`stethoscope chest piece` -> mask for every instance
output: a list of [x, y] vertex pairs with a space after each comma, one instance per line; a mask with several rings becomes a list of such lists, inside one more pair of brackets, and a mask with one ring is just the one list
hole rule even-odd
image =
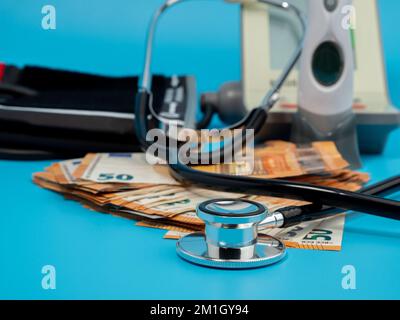
[[208, 267], [227, 269], [246, 269], [264, 267], [278, 262], [284, 258], [286, 253], [285, 245], [280, 241], [272, 237], [264, 236], [260, 240], [258, 237], [257, 226], [267, 217], [268, 213], [266, 208], [260, 204], [247, 200], [219, 199], [205, 202], [199, 205], [197, 209], [197, 214], [205, 223], [205, 233], [197, 233], [191, 234], [180, 239], [177, 243], [177, 252], [180, 257], [190, 262], [200, 265]]

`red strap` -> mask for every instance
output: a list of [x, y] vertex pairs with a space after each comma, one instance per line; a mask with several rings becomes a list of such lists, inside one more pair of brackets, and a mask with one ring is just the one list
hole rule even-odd
[[7, 66], [3, 63], [0, 63], [0, 81], [2, 81], [2, 79], [3, 79], [6, 67]]

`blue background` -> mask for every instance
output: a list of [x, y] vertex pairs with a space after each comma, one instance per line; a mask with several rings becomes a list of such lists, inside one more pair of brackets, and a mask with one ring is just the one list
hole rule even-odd
[[[353, 213], [347, 220], [342, 252], [321, 252], [290, 250], [286, 261], [270, 268], [241, 272], [220, 271], [200, 268], [181, 261], [175, 254], [174, 241], [161, 240], [163, 231], [135, 227], [131, 221], [91, 212], [76, 203], [64, 200], [61, 196], [35, 187], [31, 181], [31, 174], [44, 168], [49, 162], [18, 162], [0, 161], [1, 192], [0, 219], [0, 298], [47, 298], [52, 299], [97, 298], [266, 299], [329, 299], [400, 298], [400, 225], [396, 222]], [[2, 0], [0, 4], [0, 61], [21, 65], [32, 64], [114, 75], [136, 74], [140, 72], [143, 58], [145, 30], [152, 12], [163, 1], [113, 0], [53, 0], [49, 1], [27, 0]], [[156, 72], [194, 74], [198, 78], [200, 90], [215, 90], [223, 81], [240, 79], [239, 7], [211, 0], [178, 7], [174, 14], [164, 19], [158, 37], [154, 68]], [[400, 38], [397, 25], [400, 14], [400, 2], [396, 0], [380, 0], [379, 4], [390, 95], [395, 105], [400, 105]], [[400, 167], [399, 131], [395, 131], [391, 137], [383, 156], [365, 156], [365, 170], [371, 172], [374, 180], [397, 174]], [[41, 7], [48, 3], [57, 8], [57, 31], [43, 31], [41, 27]], [[41, 267], [48, 264], [55, 265], [57, 272], [57, 290], [44, 291], [41, 287]], [[355, 265], [357, 272], [357, 291], [347, 291], [341, 287], [343, 265]]]

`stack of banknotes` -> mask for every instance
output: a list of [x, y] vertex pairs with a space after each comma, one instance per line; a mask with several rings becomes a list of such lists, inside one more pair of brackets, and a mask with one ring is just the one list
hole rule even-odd
[[[283, 207], [304, 205], [308, 203], [287, 199], [213, 191], [179, 183], [172, 178], [166, 165], [150, 165], [144, 153], [91, 153], [82, 158], [53, 163], [42, 172], [33, 174], [33, 181], [41, 187], [60, 193], [67, 199], [78, 201], [86, 208], [97, 211], [135, 220], [137, 226], [166, 230], [165, 239], [177, 239], [189, 233], [203, 230], [205, 224], [196, 216], [195, 209], [200, 202], [216, 198], [244, 198], [263, 203], [271, 212]], [[302, 182], [354, 191], [361, 189], [369, 180], [368, 174], [348, 170], [349, 165], [338, 152], [334, 143], [328, 142], [318, 142], [305, 146], [297, 146], [291, 143], [280, 141], [272, 141], [255, 149], [251, 165], [246, 160], [227, 164], [197, 165], [193, 168], [200, 171], [229, 174], [238, 176], [243, 175], [258, 178], [279, 178], [292, 181]], [[260, 235], [271, 235], [283, 240], [288, 247], [318, 250], [341, 250], [345, 218], [344, 214], [335, 217], [302, 224], [292, 228], [260, 231]]]

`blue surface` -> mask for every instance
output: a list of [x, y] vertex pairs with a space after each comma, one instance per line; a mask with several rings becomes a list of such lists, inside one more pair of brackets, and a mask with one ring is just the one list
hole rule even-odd
[[[135, 227], [132, 221], [92, 212], [71, 201], [65, 201], [60, 195], [35, 187], [31, 181], [31, 174], [44, 168], [49, 162], [22, 162], [0, 161], [1, 192], [2, 198], [0, 209], [0, 298], [68, 299], [95, 298], [268, 299], [329, 299], [400, 298], [400, 223], [359, 214], [351, 215], [347, 220], [342, 252], [320, 252], [290, 249], [288, 257], [284, 262], [266, 269], [236, 272], [205, 269], [191, 265], [177, 258], [174, 241], [162, 240], [163, 231]], [[57, 9], [58, 25], [56, 31], [43, 31], [40, 27], [42, 6], [49, 2], [29, 0], [2, 0], [0, 4], [0, 28], [3, 32], [0, 44], [0, 60], [22, 65], [26, 63], [118, 75], [138, 73], [141, 67], [145, 26], [153, 9], [162, 1], [100, 0], [51, 0]], [[199, 80], [200, 90], [216, 89], [222, 81], [240, 79], [239, 11], [238, 7], [206, 2], [178, 8], [176, 20], [168, 18], [164, 20], [165, 29], [161, 30], [156, 55], [156, 72], [194, 73]], [[380, 7], [389, 85], [394, 103], [400, 106], [400, 44], [397, 25], [400, 2], [395, 0], [381, 0]], [[399, 130], [391, 136], [384, 155], [364, 157], [366, 171], [371, 172], [375, 181], [398, 173], [400, 166]], [[357, 291], [343, 291], [341, 268], [346, 265], [353, 265], [357, 271]], [[57, 289], [45, 291], [41, 286], [43, 265], [55, 265], [57, 272]], [[169, 35], [168, 28], [177, 32]]]

